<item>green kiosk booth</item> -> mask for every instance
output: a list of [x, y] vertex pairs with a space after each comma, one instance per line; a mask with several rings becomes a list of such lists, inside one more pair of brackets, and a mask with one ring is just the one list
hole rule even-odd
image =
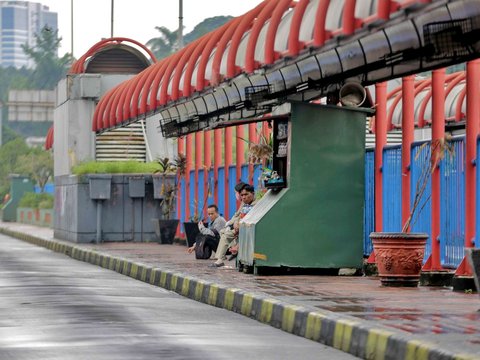
[[263, 267], [280, 267], [314, 269], [361, 268], [363, 255], [364, 177], [365, 127], [368, 109], [299, 103], [291, 103], [291, 116], [273, 120], [273, 167], [274, 175], [265, 185], [269, 190], [242, 221], [240, 227], [238, 260], [240, 267], [251, 267], [256, 274]]

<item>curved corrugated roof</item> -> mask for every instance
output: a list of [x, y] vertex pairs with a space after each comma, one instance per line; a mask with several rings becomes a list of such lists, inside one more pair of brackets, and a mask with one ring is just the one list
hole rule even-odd
[[[446, 75], [445, 80], [445, 111], [444, 111], [446, 122], [459, 121], [465, 118], [466, 104], [466, 73], [462, 71]], [[432, 95], [431, 78], [428, 78], [415, 81], [415, 90], [414, 111], [415, 125], [421, 128], [427, 124], [431, 124], [432, 114]], [[395, 127], [400, 128], [402, 123], [402, 85], [392, 91], [387, 95], [388, 123]]]
[[[106, 93], [99, 102], [94, 115], [92, 129], [98, 131], [123, 125], [158, 112], [176, 126], [197, 123], [192, 129], [211, 128], [235, 119], [252, 117], [265, 112], [245, 106], [246, 88], [265, 86], [283, 99], [309, 101], [337, 89], [341, 83], [351, 78], [367, 84], [437, 67], [452, 61], [441, 56], [429, 57], [422, 52], [425, 48], [423, 30], [428, 24], [446, 20], [461, 19], [480, 14], [477, 0], [453, 0], [449, 2], [426, 0], [421, 1], [367, 0], [265, 0], [252, 10], [204, 36]], [[480, 47], [477, 41], [463, 57], [475, 57]], [[201, 117], [208, 119], [201, 124]], [[374, 31], [377, 27], [384, 31]], [[463, 60], [458, 55], [456, 61]]]
[[[107, 68], [114, 69], [121, 69], [120, 72], [137, 73], [151, 64], [157, 61], [152, 52], [144, 45], [132, 39], [120, 37], [115, 37], [102, 40], [92, 46], [86, 53], [73, 63], [68, 74], [78, 74], [88, 72], [100, 72], [105, 73]], [[150, 59], [132, 46], [136, 46], [146, 53]], [[121, 56], [115, 56], [114, 51], [122, 51]], [[117, 65], [112, 67], [112, 62]], [[118, 61], [114, 60], [118, 57]], [[99, 68], [102, 70], [94, 70]], [[103, 63], [108, 62], [107, 65]]]

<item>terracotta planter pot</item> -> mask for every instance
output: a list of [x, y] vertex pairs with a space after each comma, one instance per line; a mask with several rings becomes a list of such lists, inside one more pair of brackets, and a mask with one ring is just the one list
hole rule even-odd
[[370, 234], [374, 249], [378, 271], [382, 285], [387, 286], [403, 286], [416, 287], [418, 284], [424, 256], [426, 242], [428, 238], [428, 234], [420, 233], [395, 233], [379, 232]]

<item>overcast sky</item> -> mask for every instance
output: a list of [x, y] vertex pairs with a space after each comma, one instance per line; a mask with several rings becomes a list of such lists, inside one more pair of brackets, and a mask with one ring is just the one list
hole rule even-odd
[[[172, 30], [178, 29], [179, 0], [114, 0], [114, 29], [113, 36], [118, 37], [127, 37], [145, 44], [150, 39], [158, 36], [159, 32], [155, 30], [155, 26], [165, 26]], [[111, 24], [111, 8], [112, 0], [73, 0], [74, 24], [73, 28], [74, 38], [74, 56], [77, 58], [83, 55], [90, 47], [103, 38], [110, 38]], [[183, 0], [183, 12], [184, 34], [190, 32], [194, 26], [206, 18], [221, 15], [239, 16], [256, 6], [262, 0]], [[47, 6], [53, 11], [58, 13], [59, 36], [63, 37], [59, 53], [60, 56], [71, 51], [71, 0], [32, 0]]]

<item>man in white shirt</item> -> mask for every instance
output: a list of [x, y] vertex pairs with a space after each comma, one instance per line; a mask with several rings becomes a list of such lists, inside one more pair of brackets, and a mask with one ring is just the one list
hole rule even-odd
[[242, 203], [240, 207], [232, 218], [227, 222], [227, 226], [220, 232], [220, 239], [216, 253], [217, 261], [210, 265], [210, 267], [218, 268], [225, 265], [224, 261], [226, 260], [226, 253], [229, 248], [234, 245], [237, 238], [238, 238], [239, 226], [240, 221], [253, 207], [256, 203], [255, 196], [254, 187], [248, 184], [244, 184], [239, 193]]

